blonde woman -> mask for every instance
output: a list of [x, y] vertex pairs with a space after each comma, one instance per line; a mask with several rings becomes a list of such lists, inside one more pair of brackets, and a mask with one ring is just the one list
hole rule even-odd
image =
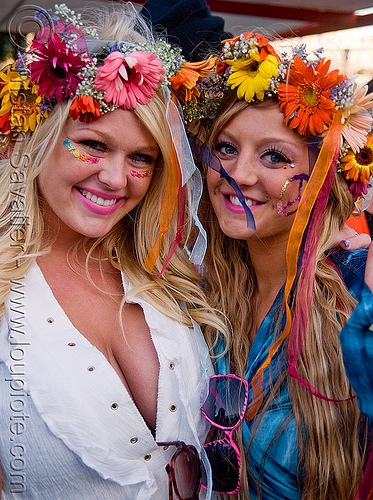
[[[220, 492], [239, 491], [238, 497], [244, 499], [317, 499], [352, 500], [358, 492], [369, 453], [368, 425], [359, 408], [344, 368], [339, 333], [362, 295], [366, 251], [347, 252], [327, 249], [355, 207], [353, 202], [366, 196], [373, 167], [372, 118], [369, 111], [373, 106], [372, 99], [336, 70], [319, 53], [307, 54], [304, 46], [294, 47], [293, 52], [280, 57], [267, 40], [259, 34], [246, 33], [225, 42], [213, 75], [200, 86], [200, 102], [185, 106], [186, 119], [200, 115], [200, 136], [214, 152], [210, 156], [198, 141], [193, 139], [194, 148], [212, 168], [207, 170], [205, 196], [201, 203], [201, 218], [208, 232], [208, 248], [204, 270], [205, 289], [211, 304], [227, 316], [231, 329], [231, 339], [217, 339], [214, 331], [208, 326], [205, 333], [217, 355], [228, 349], [226, 356], [217, 357], [216, 368], [220, 374], [233, 373], [249, 381], [248, 407], [236, 437], [241, 449], [241, 485], [238, 461], [227, 488], [220, 484]], [[224, 483], [225, 477], [217, 471], [217, 481]], [[373, 400], [370, 392], [361, 395], [367, 401]], [[216, 458], [210, 455], [213, 472]], [[354, 345], [357, 350], [365, 344]]]
[[[201, 388], [211, 371], [208, 351], [197, 323], [219, 326], [219, 321], [207, 305], [200, 287], [200, 278], [182, 245], [191, 230], [198, 194], [198, 176], [190, 156], [174, 137], [180, 136], [181, 120], [169, 96], [169, 83], [185, 62], [178, 51], [162, 41], [154, 40], [131, 6], [93, 14], [93, 19], [82, 20], [62, 4], [50, 15], [41, 9], [36, 16], [43, 26], [26, 54], [21, 54], [15, 64], [0, 73], [2, 150], [7, 158], [1, 163], [0, 302], [1, 435], [2, 499], [23, 495], [29, 499], [165, 499], [178, 485], [165, 470], [178, 451], [187, 460], [195, 460], [208, 429], [199, 409]], [[199, 480], [189, 476], [182, 498], [198, 498]], [[199, 264], [203, 253], [203, 237], [194, 250]]]

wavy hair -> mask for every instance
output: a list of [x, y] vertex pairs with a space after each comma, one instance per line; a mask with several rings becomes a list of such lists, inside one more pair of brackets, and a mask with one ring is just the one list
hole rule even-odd
[[[242, 474], [242, 486], [238, 498], [245, 500], [250, 498], [248, 483], [254, 482], [261, 498], [260, 477], [254, 477], [250, 472], [247, 459], [255, 434], [264, 415], [271, 407], [282, 384], [288, 383], [293, 412], [296, 422], [299, 447], [299, 488], [302, 500], [352, 500], [361, 480], [367, 448], [367, 427], [355, 400], [333, 403], [314, 397], [285, 371], [278, 380], [270, 384], [268, 396], [264, 401], [263, 410], [253, 421], [253, 436], [244, 455], [241, 432], [236, 436], [242, 452], [243, 470], [247, 467], [248, 475]], [[335, 240], [339, 231], [353, 210], [354, 204], [343, 176], [337, 173], [325, 213], [316, 255], [316, 277], [311, 308], [304, 345], [297, 367], [299, 374], [329, 398], [348, 399], [352, 392], [343, 364], [339, 335], [343, 323], [347, 320], [356, 304], [337, 271], [327, 258], [327, 251]], [[230, 323], [230, 371], [244, 378], [249, 351], [256, 333], [258, 291], [256, 277], [245, 242], [227, 237], [221, 230], [206, 190], [201, 205], [201, 219], [208, 233], [208, 247], [205, 263], [205, 290], [211, 305], [225, 314]], [[203, 139], [211, 146], [218, 133], [229, 120], [249, 105], [231, 94], [222, 105], [220, 113], [207, 134], [200, 130]], [[209, 326], [205, 330], [208, 343], [213, 346], [216, 341], [216, 334]], [[281, 318], [284, 306], [278, 316], [275, 335], [281, 335]], [[269, 444], [270, 448], [276, 438], [287, 426], [287, 418]], [[273, 105], [272, 99], [254, 105], [265, 106]], [[297, 296], [295, 291], [294, 304]]]
[[[96, 240], [82, 238], [82, 246], [87, 249], [86, 269], [89, 276], [89, 261], [93, 258], [94, 250], [98, 250], [118, 269], [124, 272], [134, 287], [132, 293], [141, 293], [147, 301], [168, 316], [187, 325], [191, 324], [190, 317], [180, 309], [180, 301], [185, 301], [191, 316], [202, 325], [208, 324], [213, 328], [224, 329], [224, 324], [207, 303], [200, 285], [200, 275], [189, 261], [185, 251], [178, 248], [161, 277], [156, 281], [167, 255], [168, 250], [176, 235], [176, 216], [171, 222], [169, 231], [163, 237], [161, 253], [151, 276], [145, 267], [145, 257], [155, 242], [159, 229], [158, 216], [166, 183], [174, 158], [171, 136], [166, 118], [167, 96], [163, 90], [159, 90], [147, 105], [138, 105], [133, 112], [152, 135], [159, 146], [160, 152], [149, 188], [143, 200], [106, 235]], [[51, 250], [41, 246], [44, 232], [43, 207], [38, 194], [37, 177], [47, 163], [53, 160], [53, 152], [69, 116], [70, 102], [56, 105], [48, 117], [40, 123], [32, 133], [20, 134], [9, 160], [2, 161], [0, 167], [0, 316], [4, 314], [4, 303], [9, 293], [13, 281], [26, 275], [36, 257]], [[107, 10], [91, 10], [91, 23], [88, 17], [83, 26], [97, 28], [101, 40], [124, 40], [139, 43], [153, 40], [153, 35], [144, 21], [136, 12], [132, 5], [120, 5]], [[192, 225], [187, 206], [186, 219], [181, 249], [191, 234]]]

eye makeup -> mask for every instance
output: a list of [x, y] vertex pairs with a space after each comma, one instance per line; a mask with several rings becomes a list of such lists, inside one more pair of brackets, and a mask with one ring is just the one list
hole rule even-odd
[[66, 138], [63, 143], [74, 156], [81, 161], [93, 164], [97, 164], [98, 163], [100, 159], [96, 157], [90, 157], [83, 154], [76, 148], [71, 144], [68, 138]]

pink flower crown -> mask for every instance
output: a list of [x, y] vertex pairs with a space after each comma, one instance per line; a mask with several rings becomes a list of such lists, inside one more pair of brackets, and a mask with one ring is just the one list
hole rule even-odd
[[52, 18], [46, 11], [41, 11], [45, 17], [47, 13], [52, 22], [39, 31], [27, 52], [19, 54], [16, 61], [0, 73], [0, 131], [2, 138], [0, 146], [0, 153], [5, 153], [12, 138], [20, 132], [34, 131], [36, 126], [57, 103], [73, 99], [70, 109], [70, 114], [73, 119], [89, 122], [118, 107], [131, 110], [139, 104], [145, 105], [151, 100], [159, 88], [169, 88], [176, 91], [180, 99], [195, 99], [198, 94], [196, 83], [214, 68], [215, 58], [198, 63], [188, 63], [181, 55], [181, 49], [172, 46], [163, 40], [142, 44], [135, 44], [123, 41], [98, 40], [95, 30], [83, 28], [79, 16], [62, 4], [56, 6]]
[[355, 201], [366, 195], [373, 172], [373, 143], [372, 124], [373, 94], [366, 95], [367, 86], [357, 91], [354, 82], [336, 70], [330, 70], [331, 61], [322, 57], [322, 49], [308, 54], [305, 45], [294, 47], [291, 56], [285, 53], [280, 56], [265, 37], [257, 33], [244, 33], [237, 37], [224, 41], [222, 52], [217, 58], [214, 71], [196, 84], [200, 96], [197, 100], [183, 103], [185, 121], [189, 122], [198, 119], [208, 128], [216, 115], [225, 94], [235, 89], [238, 98], [251, 103], [262, 101], [267, 97], [277, 97], [281, 111], [283, 112], [285, 125], [303, 135], [325, 137], [333, 121], [339, 120], [341, 125], [341, 135], [338, 168], [344, 174]]

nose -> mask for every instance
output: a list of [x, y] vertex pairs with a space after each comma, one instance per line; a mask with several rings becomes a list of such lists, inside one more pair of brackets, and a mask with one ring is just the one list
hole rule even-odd
[[97, 175], [100, 182], [108, 189], [114, 191], [118, 191], [126, 187], [128, 182], [127, 175], [129, 175], [129, 168], [126, 164], [126, 158], [121, 154], [117, 154], [109, 159], [101, 160], [100, 170]]
[[251, 186], [255, 184], [258, 180], [258, 170], [255, 159], [251, 154], [241, 152], [234, 163], [226, 169], [230, 176], [233, 177], [239, 186]]

